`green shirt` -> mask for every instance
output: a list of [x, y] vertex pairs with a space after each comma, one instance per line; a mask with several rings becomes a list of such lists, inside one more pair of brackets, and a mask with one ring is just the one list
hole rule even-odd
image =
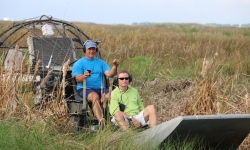
[[124, 113], [130, 116], [133, 116], [139, 114], [139, 112], [143, 110], [144, 108], [144, 106], [142, 102], [138, 92], [137, 89], [134, 88], [130, 86], [127, 87], [129, 88], [125, 91], [120, 90], [117, 86], [111, 93], [111, 98], [109, 106], [109, 110], [111, 115], [113, 116], [116, 112], [120, 111], [118, 102], [123, 103], [125, 106], [126, 104], [125, 108]]

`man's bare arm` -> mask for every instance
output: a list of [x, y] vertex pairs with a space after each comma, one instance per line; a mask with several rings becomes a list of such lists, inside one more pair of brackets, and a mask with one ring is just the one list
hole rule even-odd
[[81, 83], [79, 82], [83, 82], [88, 76], [89, 78], [90, 73], [87, 71], [85, 71], [84, 74], [78, 74], [75, 76], [76, 82]]
[[120, 61], [116, 59], [113, 61], [113, 65], [110, 70], [106, 71], [105, 74], [106, 76], [111, 77], [112, 77], [116, 74], [117, 68], [120, 62], [118, 62]]

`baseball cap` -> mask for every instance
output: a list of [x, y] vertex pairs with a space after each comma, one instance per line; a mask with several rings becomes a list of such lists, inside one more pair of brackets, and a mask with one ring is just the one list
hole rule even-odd
[[95, 42], [91, 40], [87, 40], [85, 43], [85, 47], [87, 48], [94, 47], [96, 48], [97, 46], [96, 42]]

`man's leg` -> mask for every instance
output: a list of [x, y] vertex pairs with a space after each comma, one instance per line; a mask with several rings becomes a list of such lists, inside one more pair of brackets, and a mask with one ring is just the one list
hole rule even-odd
[[102, 109], [100, 105], [100, 100], [99, 95], [95, 92], [91, 92], [88, 96], [88, 100], [91, 101], [92, 105], [92, 109], [94, 113], [95, 116], [99, 122], [103, 119], [103, 113]]
[[121, 111], [117, 111], [119, 112], [116, 112], [114, 116], [116, 120], [116, 121], [121, 129], [124, 130], [126, 130], [129, 126], [124, 119], [123, 113]]
[[149, 121], [149, 127], [152, 127], [157, 125], [157, 121], [155, 108], [154, 105], [151, 105], [147, 106], [144, 110], [144, 118], [146, 122]]

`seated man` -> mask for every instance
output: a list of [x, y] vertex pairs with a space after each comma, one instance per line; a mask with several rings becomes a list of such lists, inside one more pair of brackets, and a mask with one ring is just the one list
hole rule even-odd
[[[153, 105], [149, 105], [145, 109], [138, 92], [137, 90], [129, 85], [129, 82], [132, 81], [132, 77], [128, 71], [126, 70], [120, 70], [117, 75], [118, 82], [118, 86], [111, 92], [111, 98], [109, 106], [109, 110], [111, 115], [114, 116], [112, 120], [115, 124], [116, 122], [122, 130], [126, 130], [128, 128], [129, 124], [129, 123], [133, 123], [135, 127], [145, 126], [148, 125], [152, 127], [157, 125], [156, 114], [156, 113], [155, 109]], [[121, 104], [119, 107], [119, 103], [126, 105], [124, 106], [124, 110], [120, 110], [122, 109]]]
[[[113, 65], [111, 69], [110, 68], [107, 64], [107, 63], [100, 59], [96, 57], [95, 56], [97, 52], [97, 43], [91, 40], [88, 40], [84, 43], [85, 49], [83, 50], [85, 54], [85, 57], [80, 58], [79, 60], [75, 62], [72, 68], [72, 76], [75, 77], [77, 84], [77, 90], [80, 95], [83, 96], [83, 85], [84, 79], [86, 82], [86, 97], [91, 103], [92, 101], [92, 109], [95, 116], [99, 122], [99, 123], [104, 120], [103, 117], [103, 111], [100, 104], [101, 94], [103, 92], [108, 100], [108, 89], [104, 88], [103, 77], [104, 79], [104, 74], [108, 77], [112, 77], [116, 73], [116, 69], [119, 64], [119, 60], [114, 59], [116, 60], [113, 61]], [[103, 87], [104, 91], [100, 92]]]

